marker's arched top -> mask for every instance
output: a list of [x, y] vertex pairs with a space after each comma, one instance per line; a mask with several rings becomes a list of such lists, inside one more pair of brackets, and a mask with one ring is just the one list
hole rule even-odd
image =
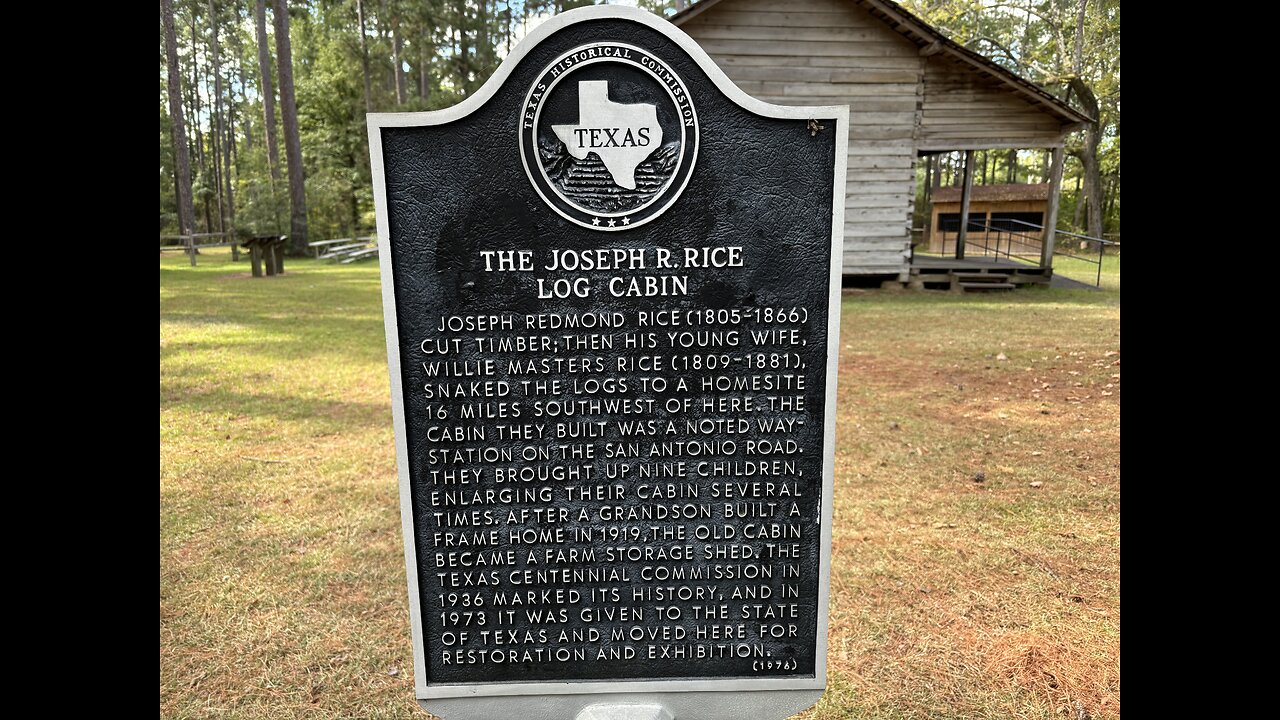
[[847, 123], [849, 109], [847, 105], [823, 106], [784, 106], [765, 102], [749, 95], [738, 87], [715, 63], [696, 41], [670, 22], [642, 9], [622, 6], [598, 5], [573, 9], [553, 17], [540, 25], [523, 38], [492, 75], [476, 93], [454, 106], [436, 111], [400, 113], [368, 113], [368, 123], [371, 131], [376, 127], [410, 127], [442, 124], [464, 118], [479, 109], [497, 93], [526, 55], [554, 33], [576, 24], [597, 20], [618, 19], [637, 23], [662, 33], [689, 55], [720, 91], [745, 110], [767, 117], [783, 119], [805, 119], [831, 116]]

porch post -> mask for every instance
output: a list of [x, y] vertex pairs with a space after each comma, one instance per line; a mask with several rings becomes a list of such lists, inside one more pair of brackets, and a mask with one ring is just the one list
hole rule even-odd
[[1064, 148], [1060, 146], [1053, 149], [1050, 170], [1050, 184], [1048, 202], [1046, 210], [1042, 243], [1041, 267], [1052, 269], [1053, 258], [1056, 241], [1056, 228], [1064, 160]]
[[965, 245], [970, 209], [970, 200], [973, 178], [974, 150], [966, 150], [964, 155], [962, 195], [961, 200], [960, 225], [956, 248], [956, 259], [961, 260], [965, 259]]

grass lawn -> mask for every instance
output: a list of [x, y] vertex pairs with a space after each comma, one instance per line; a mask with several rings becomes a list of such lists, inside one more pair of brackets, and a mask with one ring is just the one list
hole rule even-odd
[[[1096, 263], [1097, 255], [1072, 257], [1056, 256], [1054, 262], [1054, 273], [1091, 285], [1094, 285], [1101, 281], [1100, 287], [1105, 290], [1111, 290], [1118, 293], [1120, 288], [1120, 254], [1103, 255], [1101, 274]], [[1088, 260], [1081, 259], [1088, 256]]]
[[[804, 718], [1058, 718], [1119, 717], [1120, 547], [1119, 261], [1100, 292], [1034, 289], [981, 297], [934, 293], [855, 291], [844, 296], [837, 436], [828, 693]], [[334, 266], [290, 258], [284, 277], [249, 279], [247, 262], [232, 265], [225, 250], [209, 250], [192, 269], [183, 255], [167, 253], [160, 260], [160, 715], [165, 718], [426, 718], [416, 705], [377, 265]]]

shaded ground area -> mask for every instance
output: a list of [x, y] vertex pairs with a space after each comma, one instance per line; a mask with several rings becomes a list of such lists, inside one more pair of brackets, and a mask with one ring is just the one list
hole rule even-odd
[[[806, 718], [1119, 717], [1119, 282], [1118, 263], [1101, 292], [1030, 288], [992, 298], [930, 293], [852, 292], [843, 300], [828, 694]], [[413, 701], [412, 664], [377, 268], [292, 261], [284, 277], [249, 280], [218, 251], [209, 251], [192, 270], [182, 256], [162, 257], [160, 349], [160, 715], [169, 718], [425, 718]]]
[[1050, 285], [1053, 288], [1080, 290], [1099, 290], [1097, 286], [1073, 279], [1061, 274], [1057, 274], [1051, 278]]

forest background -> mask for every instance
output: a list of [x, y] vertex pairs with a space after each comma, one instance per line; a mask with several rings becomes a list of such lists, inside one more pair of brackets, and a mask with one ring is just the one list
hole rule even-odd
[[[365, 113], [434, 110], [452, 106], [478, 90], [523, 36], [554, 14], [593, 2], [577, 0], [161, 0], [160, 43], [160, 235], [233, 232], [240, 236], [287, 234], [292, 254], [304, 254], [309, 241], [373, 234], [374, 216]], [[1118, 0], [905, 0], [903, 6], [961, 43], [1031, 80], [1099, 121], [1069, 137], [1059, 227], [1095, 237], [1120, 240], [1120, 16]], [[999, 150], [976, 153], [975, 183], [1047, 182], [1048, 152]], [[921, 159], [914, 228], [926, 224], [926, 185], [960, 184], [961, 152]], [[627, 2], [668, 18], [689, 4], [683, 0], [634, 0]]]

